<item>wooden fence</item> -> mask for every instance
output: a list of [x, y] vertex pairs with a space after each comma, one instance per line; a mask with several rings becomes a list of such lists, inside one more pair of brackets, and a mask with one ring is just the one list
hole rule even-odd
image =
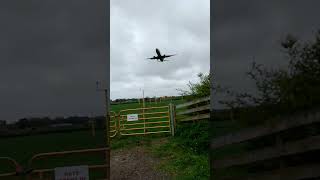
[[[210, 164], [212, 179], [235, 180], [241, 179], [250, 180], [290, 180], [295, 180], [320, 179], [320, 108], [316, 109], [300, 112], [285, 116], [281, 116], [265, 121], [259, 125], [251, 126], [238, 125], [237, 118], [233, 119], [233, 112], [226, 110], [210, 110], [210, 97], [205, 97], [181, 104], [175, 106], [176, 122], [192, 122], [200, 120], [209, 119], [211, 114], [211, 129], [212, 133], [210, 145]], [[255, 118], [259, 120], [260, 116]]]
[[195, 121], [199, 120], [208, 119], [210, 118], [210, 96], [208, 97], [206, 97], [198, 99], [188, 102], [182, 104], [176, 105], [176, 121], [181, 122]]
[[[320, 148], [320, 136], [319, 132], [320, 114], [320, 109], [308, 111], [308, 112], [292, 114], [291, 116], [276, 118], [256, 127], [244, 128], [229, 134], [212, 138], [210, 148], [212, 153], [211, 158], [211, 168], [212, 176], [216, 179], [246, 179], [265, 180], [269, 179], [276, 180], [285, 179], [295, 180], [320, 178], [320, 160], [319, 156]], [[253, 142], [259, 142], [260, 146], [255, 147], [251, 146], [251, 149], [246, 146]], [[240, 146], [243, 145], [242, 150], [235, 148]], [[214, 117], [212, 117], [212, 124], [215, 125]], [[224, 149], [230, 148], [228, 152]], [[270, 141], [265, 141], [267, 137]]]

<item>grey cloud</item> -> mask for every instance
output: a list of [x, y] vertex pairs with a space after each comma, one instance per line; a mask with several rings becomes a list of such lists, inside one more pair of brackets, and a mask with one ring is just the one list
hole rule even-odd
[[[244, 73], [249, 70], [250, 64], [254, 59], [256, 62], [261, 63], [268, 67], [279, 68], [283, 68], [288, 62], [281, 50], [280, 41], [289, 33], [293, 34], [304, 40], [310, 39], [315, 31], [320, 28], [320, 22], [316, 19], [320, 16], [320, 11], [317, 10], [320, 3], [319, 1], [292, 1], [288, 0], [254, 1], [247, 0], [242, 1], [220, 0], [213, 2], [213, 17], [212, 21], [214, 29], [212, 30], [213, 40], [212, 44], [213, 46], [213, 57], [212, 61], [214, 69], [213, 70], [216, 83], [226, 86], [238, 91], [243, 92], [256, 93], [253, 82]], [[224, 99], [229, 98], [221, 95], [216, 95], [216, 102], [220, 99]]]
[[229, 1], [231, 0], [224, 1], [214, 1], [213, 18], [214, 29], [213, 30], [213, 51], [214, 57], [213, 62], [215, 67], [214, 72], [216, 76], [216, 81], [242, 91], [252, 91], [252, 82], [245, 77], [245, 73], [248, 69], [254, 57], [257, 62], [265, 64], [267, 66], [278, 67], [282, 67], [288, 63], [281, 51], [280, 42], [288, 33], [294, 34], [303, 39], [307, 39], [312, 36], [316, 29], [320, 29], [320, 23], [316, 19], [320, 14], [317, 8], [320, 5], [318, 1], [290, 1], [286, 0], [280, 1]]
[[[113, 1], [111, 9], [112, 18], [111, 21], [116, 26], [111, 27], [112, 50], [111, 55], [111, 67], [117, 70], [112, 70], [111, 93], [111, 97], [140, 97], [141, 92], [139, 91], [140, 87], [150, 94], [147, 96], [178, 94], [177, 88], [186, 88], [189, 80], [197, 81], [196, 75], [200, 72], [209, 72], [209, 40], [210, 36], [209, 21], [209, 5], [210, 1], [160, 1], [152, 1], [140, 0], [127, 2], [121, 1]], [[168, 63], [159, 63], [145, 58], [155, 56], [155, 48], [159, 48], [163, 54], [171, 54], [178, 53]]]
[[1, 83], [0, 88], [0, 119], [15, 120], [27, 116], [53, 116], [86, 115], [90, 112], [97, 114], [104, 114], [103, 96], [95, 91], [95, 81], [100, 79], [104, 80], [106, 76], [105, 68], [107, 64], [105, 44], [105, 22], [104, 14], [105, 2], [101, 1], [89, 1], [85, 0], [75, 1], [49, 1], [45, 0], [39, 1], [4, 0], [0, 2], [0, 21], [1, 25], [0, 36], [0, 79]]
[[[58, 116], [98, 114], [104, 114], [103, 94], [95, 92], [95, 80], [105, 81], [107, 61], [105, 51], [105, 36], [104, 1], [73, 0], [69, 1], [54, 1], [44, 0], [40, 1], [2, 0], [0, 4], [0, 21], [1, 25], [0, 42], [0, 118], [12, 120], [28, 116]], [[189, 80], [196, 81], [198, 72], [209, 71], [209, 0], [201, 1], [194, 0], [164, 1], [145, 0], [125, 1], [111, 0], [110, 54], [111, 84], [111, 98], [140, 97], [141, 93], [139, 89], [144, 88], [147, 96], [160, 95], [173, 95], [177, 94], [176, 88], [185, 88]], [[153, 56], [156, 46], [165, 54], [178, 53], [170, 62], [161, 64], [146, 60], [148, 56]]]

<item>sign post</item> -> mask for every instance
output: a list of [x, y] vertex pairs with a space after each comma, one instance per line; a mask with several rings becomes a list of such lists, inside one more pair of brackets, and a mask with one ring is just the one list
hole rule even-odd
[[88, 166], [72, 166], [68, 167], [58, 167], [54, 169], [55, 171], [55, 180], [89, 180], [89, 175]]
[[128, 114], [127, 117], [127, 121], [137, 121], [138, 119], [138, 114]]

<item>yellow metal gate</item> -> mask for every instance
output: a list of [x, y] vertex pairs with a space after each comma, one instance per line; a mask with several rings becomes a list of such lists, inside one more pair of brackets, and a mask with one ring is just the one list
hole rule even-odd
[[[13, 159], [9, 157], [0, 157], [0, 160], [4, 160], [11, 164], [11, 167], [15, 167], [17, 171], [13, 172], [1, 173], [0, 178], [10, 179], [14, 179], [41, 180], [51, 180], [55, 179], [54, 175], [55, 169], [51, 167], [52, 168], [43, 168], [42, 165], [49, 165], [51, 163], [54, 162], [56, 163], [58, 161], [47, 161], [48, 164], [45, 163], [45, 160], [64, 157], [63, 158], [69, 157], [73, 155], [79, 154], [84, 156], [85, 153], [87, 155], [92, 154], [99, 154], [104, 155], [105, 158], [103, 163], [97, 164], [91, 162], [88, 166], [89, 174], [91, 177], [95, 171], [95, 173], [100, 172], [104, 177], [105, 175], [106, 180], [110, 179], [110, 158], [109, 154], [111, 149], [107, 147], [102, 147], [104, 148], [86, 149], [76, 150], [56, 152], [42, 153], [34, 155], [28, 162], [27, 166], [24, 170], [22, 166], [21, 166]], [[41, 167], [35, 165], [37, 160], [42, 160]], [[76, 166], [70, 161], [67, 160], [62, 164], [67, 163], [72, 164], [69, 166]], [[75, 156], [78, 158], [80, 156]]]
[[110, 137], [115, 137], [117, 133], [118, 125], [118, 119], [117, 121], [118, 117], [117, 114], [115, 112], [111, 111], [110, 114], [110, 131], [109, 133]]
[[141, 108], [121, 110], [119, 113], [119, 127], [118, 125], [119, 134], [128, 136], [129, 135], [134, 135], [164, 133], [171, 133], [170, 113], [170, 109], [169, 106], [163, 106], [159, 107], [153, 107]]

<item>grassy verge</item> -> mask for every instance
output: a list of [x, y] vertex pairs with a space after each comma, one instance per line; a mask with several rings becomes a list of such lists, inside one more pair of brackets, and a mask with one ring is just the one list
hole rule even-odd
[[209, 143], [208, 138], [208, 122], [203, 121], [193, 124], [181, 124], [179, 128], [175, 137], [169, 137], [167, 143], [155, 145], [150, 147], [151, 151], [156, 157], [160, 157], [162, 161], [158, 167], [161, 171], [172, 174], [176, 179], [209, 179], [209, 169], [208, 146]]
[[170, 174], [177, 179], [209, 179], [209, 169], [208, 146], [209, 142], [208, 139], [208, 122], [202, 122], [183, 124], [179, 124], [177, 130], [175, 138], [167, 134], [158, 135], [136, 136], [122, 136], [113, 138], [111, 142], [111, 148], [114, 150], [139, 146], [143, 146], [150, 151], [153, 156], [162, 159], [158, 166], [157, 170]]
[[152, 152], [155, 156], [163, 158], [161, 164], [157, 168], [162, 171], [168, 173], [172, 175], [177, 179], [209, 179], [209, 173], [208, 154], [197, 154], [188, 149], [181, 147], [181, 143], [174, 139], [170, 139], [168, 142], [162, 145], [152, 147]]

